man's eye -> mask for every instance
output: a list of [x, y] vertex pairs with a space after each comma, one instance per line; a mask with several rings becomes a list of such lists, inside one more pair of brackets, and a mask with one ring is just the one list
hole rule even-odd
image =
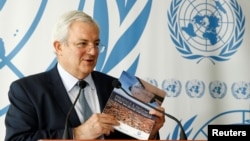
[[84, 42], [81, 42], [76, 45], [79, 47], [86, 47], [88, 44]]
[[95, 46], [97, 47], [101, 44], [98, 42], [94, 44], [96, 45]]

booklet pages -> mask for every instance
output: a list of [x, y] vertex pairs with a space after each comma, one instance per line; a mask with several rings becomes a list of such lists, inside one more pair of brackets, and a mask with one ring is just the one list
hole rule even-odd
[[122, 85], [122, 89], [116, 88], [115, 87], [103, 111], [103, 113], [111, 114], [117, 118], [120, 123], [120, 126], [113, 127], [117, 130], [133, 137], [137, 139], [146, 140], [148, 139], [155, 122], [155, 117], [149, 114], [150, 106], [147, 106], [147, 104], [153, 105], [155, 107], [160, 106], [163, 101], [166, 94], [164, 91], [143, 80], [124, 71], [123, 72], [119, 79]]

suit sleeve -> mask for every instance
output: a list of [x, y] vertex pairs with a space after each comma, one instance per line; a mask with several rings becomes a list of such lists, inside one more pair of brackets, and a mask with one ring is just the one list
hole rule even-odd
[[63, 133], [63, 129], [53, 129], [51, 130], [47, 129], [43, 129], [41, 125], [44, 124], [50, 124], [48, 123], [42, 123], [45, 122], [39, 119], [43, 117], [38, 117], [38, 112], [36, 111], [36, 107], [41, 108], [37, 106], [36, 100], [32, 99], [33, 98], [29, 95], [35, 95], [35, 89], [33, 92], [33, 90], [30, 86], [28, 90], [27, 86], [17, 82], [15, 82], [11, 84], [10, 89], [8, 94], [10, 105], [7, 113], [6, 114], [5, 120], [6, 132], [5, 141], [14, 140], [19, 140], [32, 141], [40, 139], [61, 138]]

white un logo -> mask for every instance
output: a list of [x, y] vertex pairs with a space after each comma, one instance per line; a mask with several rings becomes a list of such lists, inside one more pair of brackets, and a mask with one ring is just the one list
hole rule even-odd
[[242, 37], [244, 34], [245, 17], [242, 14], [242, 10], [235, 0], [228, 1], [222, 0], [224, 1], [207, 1], [203, 0], [195, 1], [186, 1], [176, 0], [171, 2], [170, 10], [168, 13], [169, 27], [171, 35], [172, 40], [176, 46], [177, 50], [187, 59], [197, 59], [199, 63], [202, 59], [206, 58], [210, 60], [214, 63], [217, 61], [225, 61], [229, 59], [231, 55], [235, 53], [242, 42]]

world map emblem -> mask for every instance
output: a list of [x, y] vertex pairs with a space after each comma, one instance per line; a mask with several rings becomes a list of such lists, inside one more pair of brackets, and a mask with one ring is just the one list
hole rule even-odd
[[168, 26], [170, 31], [170, 35], [172, 40], [175, 45], [176, 49], [181, 53], [184, 58], [192, 60], [197, 60], [197, 63], [201, 62], [204, 59], [209, 59], [214, 65], [216, 61], [217, 62], [226, 61], [230, 59], [232, 55], [236, 53], [241, 44], [243, 40], [243, 36], [245, 31], [245, 18], [243, 14], [242, 10], [240, 6], [236, 0], [232, 0], [228, 1], [224, 0], [211, 0], [213, 1], [201, 0], [197, 1], [197, 0], [186, 1], [180, 0], [173, 0], [170, 5], [168, 13]]
[[178, 97], [180, 95], [182, 88], [182, 86], [180, 80], [174, 79], [167, 79], [163, 81], [162, 86], [162, 88], [165, 92], [166, 90], [167, 97]]
[[203, 96], [205, 92], [205, 83], [202, 81], [194, 79], [194, 80], [187, 81], [186, 84], [185, 88], [186, 90], [187, 95], [191, 98], [199, 98]]
[[217, 81], [210, 82], [209, 87], [209, 92], [212, 97], [216, 99], [221, 99], [226, 95], [227, 91], [227, 86], [225, 82], [220, 81], [216, 80]]
[[231, 88], [233, 96], [237, 99], [250, 99], [250, 84], [249, 82], [241, 81], [242, 82], [237, 82], [233, 83], [232, 87]]

